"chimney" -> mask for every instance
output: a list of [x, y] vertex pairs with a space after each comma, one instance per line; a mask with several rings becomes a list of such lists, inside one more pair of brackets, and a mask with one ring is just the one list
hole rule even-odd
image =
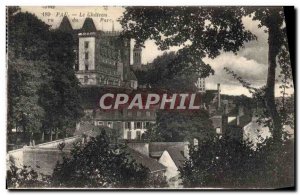
[[238, 113], [237, 118], [236, 122], [237, 121], [236, 123], [238, 123], [235, 125], [239, 126], [240, 124], [240, 115]]
[[237, 120], [237, 124], [235, 125], [239, 126], [240, 124], [240, 117], [244, 115], [244, 111], [243, 106], [239, 105], [238, 107]]
[[221, 92], [220, 87], [220, 83], [218, 83], [217, 86], [218, 100], [218, 109], [222, 108], [221, 107], [221, 103], [220, 90]]

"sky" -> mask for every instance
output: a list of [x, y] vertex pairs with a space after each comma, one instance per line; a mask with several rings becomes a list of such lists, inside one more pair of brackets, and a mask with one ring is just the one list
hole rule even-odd
[[[259, 23], [248, 17], [242, 19], [246, 29], [250, 31], [257, 36], [257, 40], [246, 43], [245, 44], [244, 48], [241, 48], [237, 55], [223, 52], [217, 58], [213, 59], [205, 58], [204, 61], [210, 64], [215, 71], [215, 74], [207, 78], [206, 79], [206, 89], [216, 89], [217, 83], [221, 84], [221, 94], [238, 95], [251, 95], [240, 83], [225, 72], [224, 67], [228, 67], [244, 79], [249, 82], [255, 87], [261, 87], [266, 83], [267, 71], [268, 44], [267, 43], [268, 37], [263, 28], [256, 27]], [[66, 7], [58, 6], [47, 7], [35, 6], [24, 6], [20, 8], [23, 11], [27, 11], [36, 15], [40, 19], [54, 28], [58, 27], [64, 15], [69, 17], [72, 27], [75, 29], [81, 28], [86, 17], [92, 17], [98, 30], [111, 31], [113, 28], [118, 31], [123, 29], [116, 19], [121, 17], [125, 7], [76, 7], [70, 6]], [[144, 64], [152, 62], [157, 56], [162, 55], [165, 51], [160, 51], [152, 40], [147, 40], [142, 52], [142, 63]], [[278, 84], [276, 86], [275, 95], [280, 97], [280, 92]], [[177, 51], [179, 47], [173, 47], [168, 51]], [[289, 89], [288, 93], [293, 93], [293, 89]]]

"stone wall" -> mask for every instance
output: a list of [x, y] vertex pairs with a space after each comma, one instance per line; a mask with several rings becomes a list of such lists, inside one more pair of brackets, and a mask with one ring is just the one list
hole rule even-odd
[[47, 148], [25, 147], [23, 153], [23, 164], [27, 166], [29, 166], [36, 171], [41, 174], [47, 175], [51, 175], [52, 174], [57, 162], [59, 161], [62, 162], [63, 156], [69, 156], [70, 154], [70, 150], [65, 150], [61, 151], [57, 149]]

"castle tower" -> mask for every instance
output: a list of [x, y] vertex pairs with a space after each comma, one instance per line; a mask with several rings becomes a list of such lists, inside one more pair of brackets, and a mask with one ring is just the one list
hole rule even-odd
[[79, 40], [78, 45], [79, 43], [78, 52], [78, 56], [79, 70], [83, 74], [81, 74], [79, 79], [83, 85], [95, 85], [97, 81], [96, 80], [96, 75], [90, 72], [96, 69], [95, 65], [95, 61], [96, 39], [96, 28], [92, 18], [86, 18], [84, 22], [83, 27], [80, 29], [80, 33], [78, 34]]
[[198, 77], [200, 78], [197, 79], [197, 83], [196, 81], [195, 85], [197, 88], [199, 93], [204, 93], [206, 91], [205, 84], [205, 78]]
[[133, 51], [133, 69], [141, 69], [141, 63], [142, 65], [141, 60], [141, 56], [142, 50], [140, 46], [135, 45]]
[[73, 33], [73, 29], [71, 24], [67, 16], [64, 16], [58, 28], [60, 30], [64, 32], [69, 32]]

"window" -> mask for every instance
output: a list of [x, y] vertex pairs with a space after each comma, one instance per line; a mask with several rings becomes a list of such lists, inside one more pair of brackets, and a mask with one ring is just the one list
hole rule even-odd
[[142, 127], [141, 122], [137, 122], [136, 124], [136, 128], [139, 129], [143, 128]]
[[127, 115], [130, 116], [132, 116], [132, 112], [130, 111], [128, 111]]
[[221, 130], [218, 126], [216, 129], [216, 133], [219, 134], [221, 134]]
[[88, 83], [88, 76], [84, 76], [84, 83]]
[[141, 139], [141, 132], [140, 131], [136, 131], [136, 139], [139, 140]]
[[89, 65], [86, 61], [85, 66], [85, 70], [89, 70]]
[[103, 122], [102, 121], [98, 121], [98, 126], [103, 126]]
[[146, 116], [149, 117], [150, 117], [150, 111], [146, 111]]
[[107, 122], [107, 126], [110, 128], [114, 127], [113, 126], [112, 122]]
[[85, 52], [85, 58], [86, 60], [89, 59], [89, 53], [87, 52]]
[[150, 127], [149, 126], [150, 123], [149, 122], [144, 122], [144, 128]]
[[130, 140], [131, 138], [131, 131], [127, 131], [127, 139]]
[[131, 129], [131, 123], [129, 122], [125, 122], [125, 129]]
[[89, 42], [87, 41], [84, 42], [84, 47], [87, 49], [89, 46]]

